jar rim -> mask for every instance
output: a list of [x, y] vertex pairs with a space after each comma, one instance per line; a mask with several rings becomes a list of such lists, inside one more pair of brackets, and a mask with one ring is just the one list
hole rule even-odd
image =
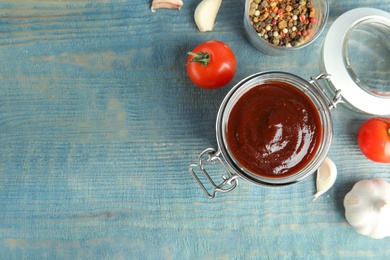
[[[274, 71], [267, 71], [254, 74], [242, 80], [233, 87], [225, 97], [219, 109], [216, 122], [216, 128], [217, 142], [222, 155], [225, 160], [232, 170], [244, 179], [258, 185], [267, 186], [284, 186], [293, 184], [301, 181], [315, 172], [325, 159], [330, 148], [333, 135], [333, 123], [328, 106], [322, 92], [317, 90], [312, 84], [300, 77], [286, 72]], [[261, 176], [246, 169], [236, 160], [229, 148], [226, 136], [226, 129], [230, 112], [240, 97], [251, 89], [257, 86], [272, 81], [286, 83], [301, 90], [313, 103], [316, 107], [318, 112], [322, 128], [322, 133], [320, 143], [314, 156], [299, 172], [285, 177], [273, 178]]]

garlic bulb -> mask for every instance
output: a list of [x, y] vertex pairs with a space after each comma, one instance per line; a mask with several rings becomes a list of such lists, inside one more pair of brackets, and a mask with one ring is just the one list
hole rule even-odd
[[380, 179], [375, 179], [373, 180], [363, 180], [356, 183], [350, 192], [346, 195], [344, 199], [345, 215], [347, 220], [358, 233], [377, 239], [381, 239], [387, 236], [390, 236], [390, 184]]

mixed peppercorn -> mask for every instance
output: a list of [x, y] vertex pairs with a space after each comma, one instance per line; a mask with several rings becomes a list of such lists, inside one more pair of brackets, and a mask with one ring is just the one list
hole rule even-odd
[[252, 0], [249, 7], [249, 16], [252, 24], [258, 35], [270, 43], [282, 47], [293, 47], [304, 43], [312, 33], [316, 19], [315, 9], [312, 5], [311, 0]]

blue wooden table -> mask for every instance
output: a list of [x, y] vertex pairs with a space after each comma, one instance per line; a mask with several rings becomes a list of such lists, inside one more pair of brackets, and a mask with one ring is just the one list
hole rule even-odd
[[[390, 254], [390, 238], [376, 240], [357, 234], [345, 220], [343, 198], [357, 180], [378, 178], [390, 181], [390, 167], [368, 161], [358, 150], [356, 135], [360, 125], [369, 117], [342, 107], [332, 110], [335, 127], [335, 137], [328, 156], [337, 164], [339, 176], [332, 189], [313, 203], [311, 196], [315, 193], [315, 175], [296, 185], [278, 189], [264, 188], [241, 180], [235, 190], [211, 200], [205, 196], [188, 171], [188, 167], [203, 149], [216, 146], [215, 123], [218, 108], [226, 93], [239, 81], [250, 74], [267, 70], [280, 70], [293, 73], [305, 78], [319, 74], [321, 49], [327, 31], [335, 19], [347, 11], [359, 7], [373, 7], [390, 12], [390, 0], [330, 0], [330, 17], [323, 34], [310, 47], [287, 56], [275, 57], [262, 54], [249, 43], [243, 31], [244, 0], [223, 0], [213, 33], [199, 33], [192, 17], [198, 1], [186, 0], [181, 10], [158, 10], [152, 14], [149, 0], [58, 1], [4, 0], [0, 3], [0, 143], [0, 258], [5, 259], [354, 259], [383, 259]], [[185, 70], [186, 53], [200, 43], [212, 39], [226, 42], [236, 54], [238, 67], [235, 77], [227, 87], [209, 92], [196, 87], [187, 78]]]

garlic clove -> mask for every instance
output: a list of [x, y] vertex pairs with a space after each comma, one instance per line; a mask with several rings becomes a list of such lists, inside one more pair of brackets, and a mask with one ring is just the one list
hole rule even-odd
[[151, 7], [151, 11], [154, 12], [155, 12], [156, 9], [180, 9], [183, 4], [182, 0], [153, 0]]
[[200, 2], [195, 10], [194, 16], [195, 22], [200, 32], [203, 32], [212, 31], [214, 26], [215, 20], [221, 4], [223, 0], [202, 0], [204, 1]]
[[337, 170], [336, 166], [332, 160], [327, 157], [318, 169], [317, 172], [316, 186], [317, 190], [316, 194], [313, 197], [313, 201], [314, 201], [320, 196], [330, 189], [334, 184], [336, 180], [337, 176]]

